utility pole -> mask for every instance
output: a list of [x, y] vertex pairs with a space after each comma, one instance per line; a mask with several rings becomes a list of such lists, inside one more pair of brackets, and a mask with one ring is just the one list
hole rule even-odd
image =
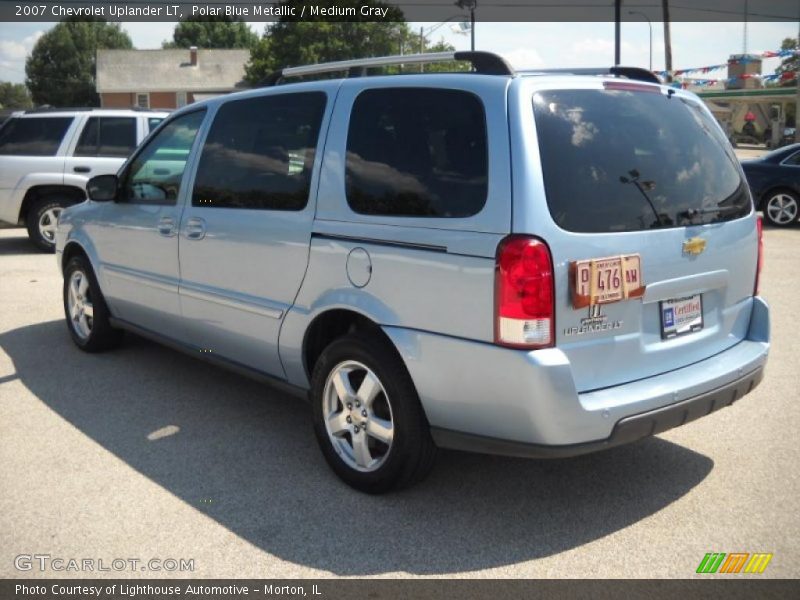
[[619, 65], [621, 62], [621, 6], [622, 0], [615, 0], [615, 65]]
[[672, 72], [672, 56], [670, 30], [670, 21], [668, 0], [662, 0], [664, 28], [665, 60], [665, 69], [667, 72], [666, 81], [671, 83], [672, 79], [671, 70]]

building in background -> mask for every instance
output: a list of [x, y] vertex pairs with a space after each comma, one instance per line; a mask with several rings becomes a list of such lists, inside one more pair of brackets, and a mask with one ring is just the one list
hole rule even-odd
[[103, 108], [126, 108], [135, 107], [159, 109], [175, 109], [190, 103], [238, 90], [244, 87], [245, 66], [249, 59], [249, 50], [200, 49], [194, 47], [187, 49], [141, 50], [98, 50], [96, 84]]

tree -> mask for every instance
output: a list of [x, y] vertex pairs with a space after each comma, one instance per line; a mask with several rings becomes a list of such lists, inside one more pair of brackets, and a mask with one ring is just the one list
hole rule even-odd
[[[794, 72], [795, 74], [795, 79], [797, 79], [796, 75], [800, 66], [800, 55], [795, 54], [784, 59], [781, 64], [775, 70], [776, 73], [782, 75], [785, 73]], [[800, 50], [797, 39], [791, 38], [785, 38], [781, 45], [781, 50]], [[784, 80], [780, 80], [781, 85], [794, 85], [791, 79]]]
[[[301, 21], [297, 18], [281, 17], [279, 21], [266, 28], [263, 37], [253, 48], [250, 61], [246, 68], [246, 80], [255, 85], [270, 73], [284, 67], [400, 53], [402, 41], [410, 35], [401, 11], [395, 7], [389, 7], [389, 15], [382, 21], [369, 21], [358, 12], [346, 22], [310, 21]], [[367, 5], [387, 7], [379, 2], [365, 2], [361, 0], [339, 0], [335, 2], [316, 2], [321, 6], [335, 5], [339, 8], [356, 7]], [[304, 0], [287, 0], [279, 4], [283, 6], [294, 6], [299, 16]]]
[[189, 17], [176, 25], [173, 35], [173, 41], [163, 43], [162, 48], [187, 48], [194, 46], [201, 48], [220, 48], [224, 49], [241, 48], [250, 48], [258, 42], [258, 35], [252, 31], [246, 23], [231, 17], [220, 16], [218, 17]]
[[5, 82], [0, 82], [0, 108], [7, 109], [27, 109], [32, 107], [32, 101], [24, 84]]
[[119, 25], [110, 24], [101, 19], [87, 20], [68, 19], [59, 23], [38, 40], [26, 62], [27, 86], [35, 103], [56, 106], [99, 106], [99, 97], [96, 91], [96, 54], [98, 49], [132, 49], [132, 43], [128, 34], [120, 29]]

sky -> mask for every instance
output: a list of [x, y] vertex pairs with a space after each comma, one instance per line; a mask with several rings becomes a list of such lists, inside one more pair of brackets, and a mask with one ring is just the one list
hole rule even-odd
[[[614, 61], [614, 24], [609, 22], [579, 23], [480, 23], [476, 25], [476, 49], [500, 53], [516, 68], [596, 67], [612, 65]], [[740, 22], [698, 23], [679, 22], [671, 24], [673, 70], [725, 63], [729, 55], [744, 52], [744, 24]], [[4, 23], [0, 24], [0, 81], [23, 82], [25, 59], [39, 37], [56, 23]], [[791, 22], [752, 22], [747, 24], [747, 52], [778, 50], [782, 40], [788, 37], [798, 37], [798, 24]], [[647, 21], [622, 23], [622, 65], [649, 67], [649, 29]], [[128, 32], [136, 48], [160, 48], [162, 41], [171, 39], [174, 23], [122, 23], [122, 28]], [[435, 42], [443, 38], [459, 50], [469, 50], [469, 35], [459, 35], [452, 30], [457, 28], [451, 23], [443, 24], [430, 33], [438, 24], [432, 23], [411, 23], [412, 30], [418, 31], [423, 26], [427, 36]], [[653, 38], [653, 69], [664, 70], [663, 25], [655, 21], [652, 26]], [[763, 64], [763, 74], [770, 74], [780, 63], [780, 59], [766, 59]], [[249, 23], [250, 27], [259, 34], [264, 30], [265, 23]], [[710, 73], [707, 77], [725, 77], [725, 70]]]

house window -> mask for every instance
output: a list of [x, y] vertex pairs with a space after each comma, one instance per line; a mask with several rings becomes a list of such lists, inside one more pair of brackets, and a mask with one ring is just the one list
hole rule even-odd
[[140, 108], [150, 108], [150, 102], [149, 93], [136, 93], [136, 106]]
[[177, 92], [176, 96], [177, 104], [177, 108], [184, 107], [187, 103], [187, 92]]

